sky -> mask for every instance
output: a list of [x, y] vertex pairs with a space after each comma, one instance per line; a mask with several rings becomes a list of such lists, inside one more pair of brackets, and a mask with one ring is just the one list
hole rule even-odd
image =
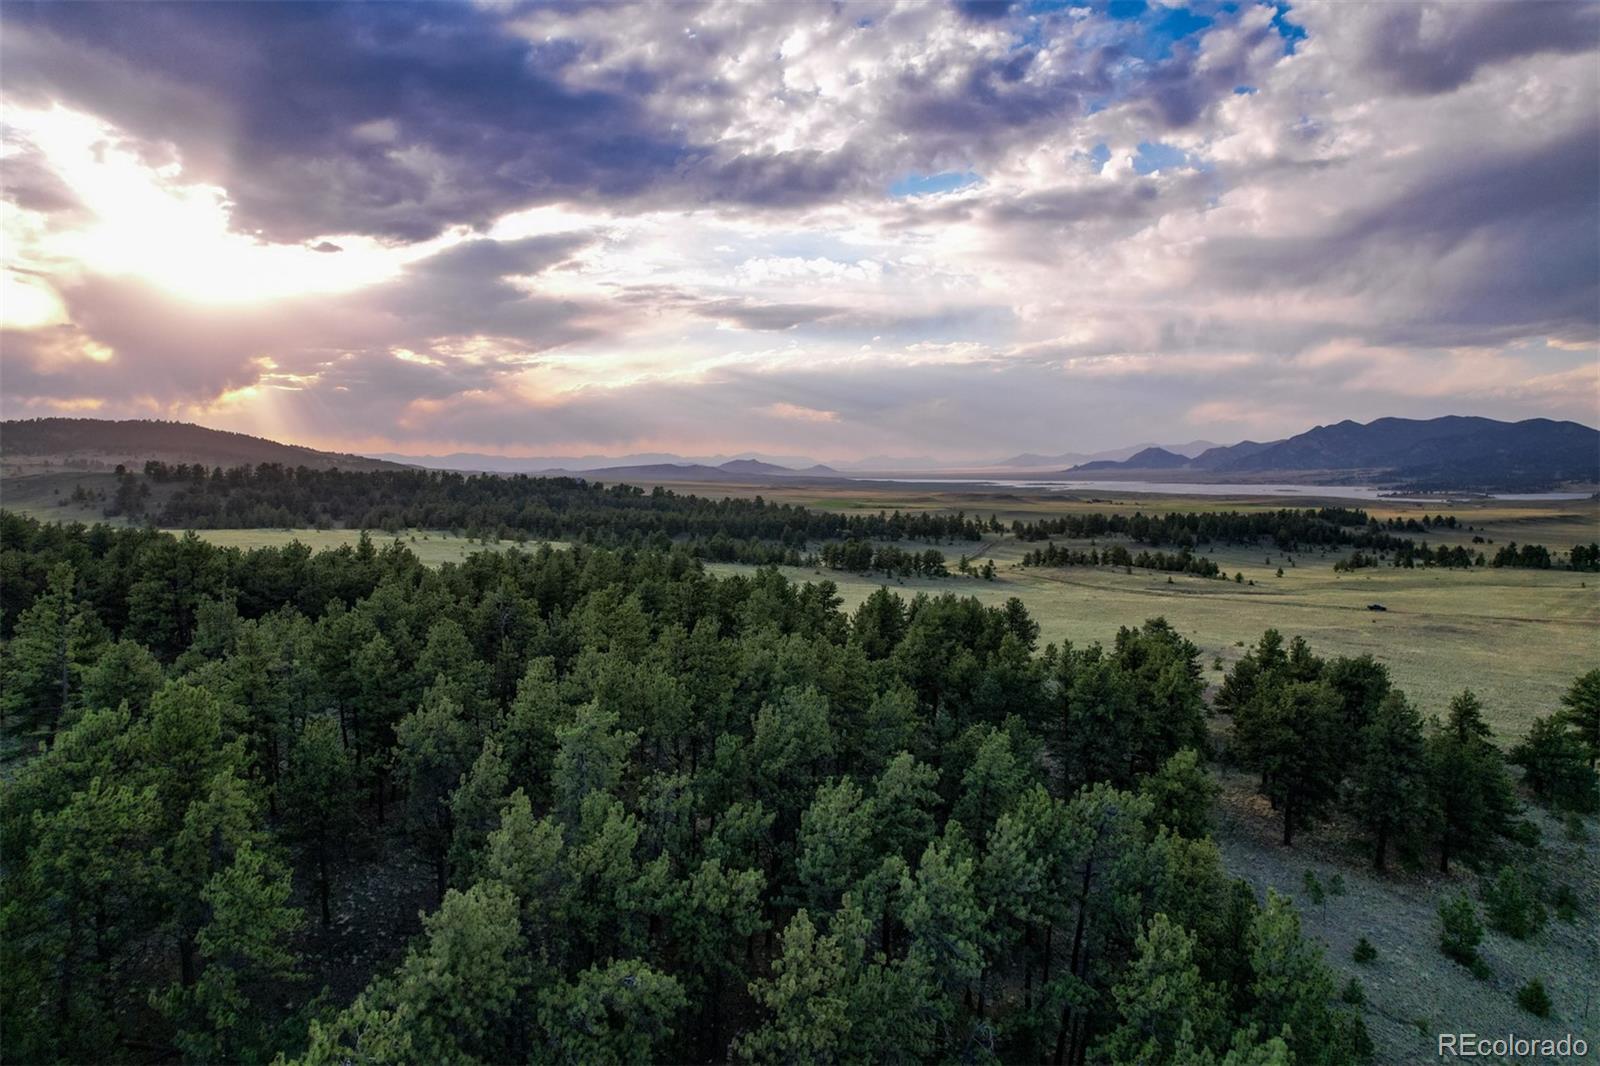
[[1600, 3], [1055, 3], [1024, 3], [48, 4], [0, 8], [0, 409], [7, 418], [61, 415], [179, 419], [337, 450], [568, 455], [644, 452], [965, 458], [1106, 448], [1146, 441], [1272, 439], [1345, 418], [1458, 414], [1600, 420]]

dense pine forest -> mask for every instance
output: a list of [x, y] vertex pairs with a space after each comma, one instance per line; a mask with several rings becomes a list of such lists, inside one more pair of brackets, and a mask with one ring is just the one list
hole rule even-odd
[[[606, 485], [577, 479], [414, 470], [365, 472], [282, 467], [274, 464], [207, 470], [204, 466], [150, 462], [144, 465], [144, 480], [177, 489], [151, 516], [158, 525], [183, 528], [340, 527], [395, 531], [406, 528], [452, 529], [553, 539], [580, 538], [608, 547], [653, 540], [658, 547], [683, 538], [702, 544], [713, 558], [734, 558], [740, 542], [757, 542], [794, 549], [828, 538], [854, 537], [884, 540], [977, 540], [988, 525], [963, 514], [911, 513], [844, 515], [754, 499], [709, 499], [658, 488], [648, 493], [627, 484]], [[126, 472], [124, 479], [138, 489], [138, 475]]]
[[[1255, 769], [1286, 838], [1345, 804], [1362, 821], [1380, 866], [1396, 857], [1479, 862], [1525, 833], [1507, 768], [1470, 693], [1430, 727], [1370, 658], [1325, 660], [1271, 632], [1234, 667], [1216, 702], [1236, 728], [1214, 752], [1196, 647], [1158, 618], [1099, 647], [1043, 647], [1022, 603], [876, 593], [847, 615], [828, 581], [797, 586], [771, 570], [717, 579], [683, 550], [513, 550], [428, 570], [400, 543], [311, 554], [298, 546], [242, 552], [156, 532], [47, 525], [4, 514], [4, 729], [38, 748], [10, 774], [4, 811], [3, 1008], [10, 1061], [367, 1062], [910, 1061], [1348, 1063], [1371, 1057], [1367, 1034], [1284, 897], [1259, 898], [1225, 873], [1208, 828], [1213, 756]], [[1549, 803], [1588, 809], [1600, 671], [1512, 757]]]

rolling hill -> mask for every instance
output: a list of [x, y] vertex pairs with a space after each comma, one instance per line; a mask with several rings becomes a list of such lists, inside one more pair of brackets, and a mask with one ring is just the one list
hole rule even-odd
[[43, 418], [0, 422], [0, 457], [8, 467], [45, 467], [108, 470], [121, 463], [136, 468], [148, 460], [227, 467], [271, 463], [312, 468], [356, 470], [403, 469], [401, 464], [350, 454], [327, 452], [248, 435], [212, 429], [189, 423], [152, 420], [119, 421], [71, 418]]
[[1191, 459], [1159, 447], [1147, 447], [1123, 461], [1100, 460], [1082, 464], [1074, 469], [1078, 471], [1089, 471], [1127, 469], [1150, 470], [1169, 470], [1187, 467], [1191, 463]]

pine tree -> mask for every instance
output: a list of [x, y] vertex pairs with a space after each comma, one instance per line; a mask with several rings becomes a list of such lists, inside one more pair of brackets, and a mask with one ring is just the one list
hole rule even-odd
[[373, 1063], [522, 1061], [527, 1055], [524, 1015], [527, 980], [516, 901], [503, 886], [484, 883], [464, 893], [451, 889], [438, 910], [424, 919], [424, 935], [413, 944], [392, 978], [377, 980], [329, 1025], [312, 1024], [309, 1050], [302, 1061], [309, 1066], [327, 1066], [354, 1061]]
[[190, 1061], [267, 1062], [280, 1045], [276, 1027], [284, 1019], [273, 1010], [291, 988], [299, 960], [290, 942], [302, 922], [301, 911], [287, 903], [292, 890], [288, 870], [248, 842], [236, 852], [232, 864], [214, 874], [201, 895], [210, 915], [197, 940], [202, 969], [193, 988], [174, 987], [165, 998], [164, 1007], [177, 1023], [176, 1043]]
[[1555, 717], [1534, 719], [1525, 739], [1512, 750], [1509, 762], [1524, 768], [1524, 783], [1545, 805], [1586, 814], [1600, 809], [1600, 778], [1589, 763], [1588, 752], [1576, 733], [1567, 729]]
[[1375, 868], [1384, 871], [1390, 846], [1397, 843], [1406, 851], [1427, 825], [1427, 764], [1422, 719], [1401, 693], [1392, 692], [1380, 702], [1361, 734], [1358, 760], [1352, 780], [1352, 805], [1357, 819], [1372, 839]]
[[132, 714], [136, 720], [147, 712], [155, 693], [162, 685], [164, 677], [160, 662], [142, 645], [130, 640], [120, 640], [102, 647], [81, 673], [80, 702], [85, 709], [115, 709], [126, 701]]
[[453, 822], [450, 798], [473, 759], [474, 751], [470, 730], [460, 716], [460, 708], [446, 697], [428, 698], [422, 707], [403, 718], [396, 729], [395, 763], [406, 792], [406, 823], [434, 865], [436, 896], [442, 903], [448, 881], [448, 854], [453, 835]]
[[1329, 753], [1336, 751], [1334, 740], [1340, 726], [1340, 704], [1336, 693], [1323, 682], [1291, 682], [1275, 689], [1263, 688], [1249, 704], [1235, 711], [1235, 743], [1245, 764], [1261, 772], [1260, 791], [1283, 816], [1283, 844], [1292, 845], [1295, 830], [1320, 818], [1336, 798], [1343, 773]]
[[162, 837], [158, 807], [153, 789], [96, 778], [54, 810], [35, 814], [33, 840], [23, 870], [6, 872], [7, 905], [0, 909], [0, 949], [5, 965], [4, 989], [8, 1055], [20, 1061], [106, 1062], [116, 1057], [124, 1007], [143, 1007], [117, 979], [116, 970], [130, 970], [160, 919], [162, 898], [156, 842]]
[[1478, 962], [1477, 948], [1482, 939], [1483, 929], [1473, 905], [1465, 893], [1461, 892], [1441, 903], [1438, 909], [1441, 930], [1440, 939], [1440, 950], [1448, 957], [1464, 965], [1473, 966]]
[[475, 883], [481, 875], [488, 833], [499, 825], [501, 810], [507, 799], [508, 774], [499, 743], [492, 738], [486, 740], [472, 766], [461, 778], [449, 801], [452, 835], [448, 862], [452, 877], [463, 886]]
[[846, 956], [837, 940], [820, 934], [804, 909], [799, 910], [782, 933], [780, 954], [772, 963], [772, 978], [751, 983], [750, 993], [767, 1014], [763, 1024], [740, 1038], [734, 1047], [739, 1057], [749, 1062], [824, 1063], [839, 1060], [849, 1048]]
[[564, 955], [566, 936], [562, 920], [567, 882], [562, 852], [564, 844], [561, 827], [552, 816], [535, 820], [526, 793], [518, 787], [500, 810], [500, 825], [489, 833], [484, 861], [485, 879], [503, 885], [519, 902], [520, 924], [532, 952], [548, 965], [558, 964]]
[[1562, 708], [1556, 712], [1556, 718], [1575, 735], [1587, 751], [1591, 769], [1595, 768], [1600, 758], [1600, 667], [1579, 676], [1562, 697]]
[[18, 619], [13, 637], [4, 647], [0, 660], [0, 721], [12, 728], [45, 728], [52, 739], [80, 698], [82, 674], [95, 657], [103, 638], [93, 615], [77, 600], [75, 572], [63, 563], [51, 569], [46, 589]]
[[572, 723], [575, 710], [562, 699], [552, 658], [543, 657], [531, 660], [517, 686], [516, 695], [499, 735], [508, 767], [508, 781], [515, 788], [519, 786], [542, 811], [553, 802], [551, 779], [558, 747], [557, 730]]
[[282, 786], [286, 834], [299, 845], [313, 869], [321, 923], [325, 928], [332, 923], [330, 868], [336, 856], [342, 852], [355, 822], [354, 768], [340, 740], [336, 721], [327, 717], [308, 718], [290, 749], [289, 760]]
[[1533, 936], [1545, 925], [1547, 915], [1534, 887], [1523, 873], [1513, 866], [1503, 865], [1494, 880], [1485, 886], [1483, 893], [1486, 917], [1491, 928], [1519, 940]]
[[782, 692], [777, 699], [762, 706], [756, 717], [750, 751], [758, 798], [776, 814], [775, 833], [779, 843], [795, 839], [801, 812], [810, 802], [835, 753], [834, 735], [828, 721], [828, 699], [814, 688], [791, 688]]
[[637, 959], [624, 959], [584, 970], [575, 981], [548, 988], [540, 995], [539, 1022], [545, 1038], [537, 1059], [562, 1066], [621, 1066], [657, 1060], [673, 1033], [672, 1020], [688, 1001], [678, 981]]
[[689, 878], [675, 886], [670, 911], [671, 938], [703, 978], [696, 987], [700, 1004], [700, 1052], [707, 1060], [725, 1054], [724, 1013], [731, 982], [737, 981], [751, 938], [768, 926], [762, 914], [762, 895], [767, 883], [758, 870], [730, 870], [714, 858], [703, 861]]
[[1273, 684], [1273, 677], [1287, 667], [1287, 656], [1283, 650], [1281, 633], [1274, 629], [1268, 629], [1255, 647], [1250, 649], [1235, 663], [1226, 676], [1214, 701], [1217, 712], [1225, 714], [1234, 714], [1255, 700], [1257, 692], [1264, 684]]
[[1251, 1018], [1262, 1033], [1282, 1038], [1298, 1063], [1332, 1066], [1371, 1058], [1371, 1042], [1360, 1019], [1332, 1007], [1335, 980], [1323, 961], [1321, 948], [1302, 936], [1298, 916], [1287, 899], [1269, 891], [1266, 903], [1257, 916], [1251, 931]]
[[1140, 786], [1141, 793], [1149, 799], [1156, 824], [1167, 827], [1181, 836], [1196, 840], [1210, 833], [1211, 809], [1219, 788], [1201, 763], [1199, 754], [1194, 748], [1184, 748], [1170, 757], [1159, 771], [1146, 777]]
[[952, 816], [981, 848], [995, 822], [1004, 811], [1010, 808], [1028, 784], [1027, 770], [1014, 751], [1011, 734], [1005, 730], [983, 727], [982, 739], [970, 763], [963, 774]]
[[1118, 1066], [1172, 1061], [1181, 1039], [1191, 1053], [1210, 1044], [1222, 1021], [1215, 992], [1205, 984], [1194, 958], [1195, 938], [1163, 914], [1157, 913], [1137, 936], [1133, 960], [1113, 989], [1119, 1023], [1101, 1044], [1101, 1057]]
[[938, 772], [931, 767], [920, 763], [910, 753], [902, 752], [892, 759], [878, 777], [873, 789], [870, 820], [875, 851], [880, 854], [897, 856], [911, 863], [920, 855], [935, 833], [934, 811], [939, 807]]
[[1508, 833], [1515, 802], [1501, 753], [1489, 740], [1490, 732], [1477, 699], [1469, 690], [1451, 701], [1448, 720], [1442, 727], [1436, 722], [1427, 743], [1430, 790], [1437, 815], [1441, 872], [1448, 872], [1451, 858], [1482, 854], [1496, 836]]
[[986, 918], [984, 907], [976, 897], [973, 859], [964, 855], [957, 841], [947, 838], [929, 843], [913, 875], [908, 873], [900, 890], [904, 905], [902, 919], [910, 940], [909, 953], [925, 964], [931, 976], [947, 997], [957, 992], [968, 993], [970, 984], [981, 975], [985, 963], [980, 950]]
[[557, 750], [552, 773], [557, 808], [566, 824], [575, 825], [581, 820], [584, 803], [591, 795], [609, 792], [619, 785], [628, 754], [637, 742], [637, 733], [618, 730], [618, 715], [591, 702], [578, 708], [572, 724], [556, 729]]
[[829, 913], [836, 909], [844, 893], [857, 883], [865, 873], [871, 860], [872, 808], [865, 800], [861, 789], [847, 778], [820, 787], [814, 801], [801, 817], [798, 846], [797, 873], [811, 907], [819, 913]]

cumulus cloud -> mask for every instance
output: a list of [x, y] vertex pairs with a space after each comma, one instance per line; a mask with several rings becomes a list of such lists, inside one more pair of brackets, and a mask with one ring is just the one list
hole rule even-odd
[[986, 3], [748, 4], [710, 1], [689, 5], [46, 5], [9, 9], [0, 47], [6, 272], [3, 408], [8, 415], [68, 410], [185, 415], [337, 445], [714, 450], [974, 454], [1089, 448], [1161, 435], [1279, 434], [1339, 418], [1452, 413], [1596, 419], [1600, 321], [1600, 9], [1592, 4], [1154, 4], [1134, 10]]

